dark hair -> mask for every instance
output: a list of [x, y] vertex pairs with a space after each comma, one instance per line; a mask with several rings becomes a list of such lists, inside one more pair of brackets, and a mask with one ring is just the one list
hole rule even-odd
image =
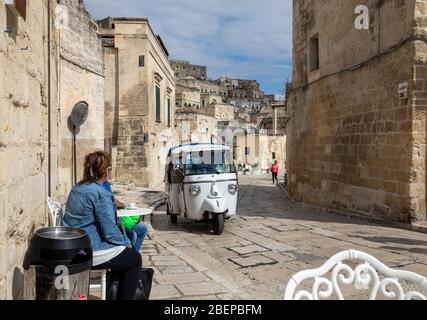
[[111, 159], [108, 153], [102, 151], [98, 151], [90, 154], [85, 157], [83, 180], [78, 183], [81, 184], [87, 184], [92, 183], [100, 179], [105, 173], [111, 164]]

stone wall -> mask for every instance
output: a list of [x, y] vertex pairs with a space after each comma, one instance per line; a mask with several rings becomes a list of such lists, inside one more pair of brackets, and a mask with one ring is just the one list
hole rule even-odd
[[201, 94], [207, 93], [219, 95], [219, 96], [227, 98], [228, 97], [227, 92], [227, 88], [223, 86], [221, 86], [218, 82], [209, 80], [205, 80], [205, 81], [197, 79], [191, 78], [179, 78], [179, 83], [188, 87], [200, 89]]
[[194, 65], [186, 61], [175, 60], [171, 60], [171, 65], [174, 71], [177, 78], [194, 77], [194, 78], [202, 80], [206, 80], [207, 74], [207, 67], [205, 66]]
[[201, 105], [200, 105], [202, 109], [204, 108], [208, 108], [210, 104], [215, 104], [222, 103], [226, 102], [226, 98], [217, 94], [211, 93], [205, 93], [201, 94]]
[[[414, 22], [414, 1], [364, 1], [370, 8], [371, 25], [369, 30], [355, 30], [354, 25], [354, 9], [361, 1], [347, 1], [333, 4], [327, 1], [299, 1], [294, 1], [294, 59], [293, 86], [287, 103], [292, 117], [288, 130], [289, 192], [294, 199], [319, 206], [356, 213], [382, 219], [404, 222], [412, 220], [425, 220], [425, 113], [422, 107], [424, 96], [424, 61], [420, 60], [420, 68], [413, 66], [415, 57], [423, 57], [424, 45], [410, 39]], [[309, 38], [318, 34], [320, 68], [311, 72], [308, 68]], [[407, 82], [409, 86], [408, 98], [399, 100], [398, 89], [400, 84]], [[413, 89], [419, 89], [419, 96], [410, 97]], [[425, 7], [425, 3], [420, 1], [416, 4]], [[422, 106], [417, 112], [417, 104]]]
[[202, 113], [203, 113], [210, 116], [215, 118], [219, 121], [229, 121], [234, 120], [235, 116], [235, 113], [234, 106], [226, 104], [218, 103], [220, 104], [212, 103], [206, 108], [204, 108], [200, 109]]
[[176, 125], [175, 132], [176, 130], [176, 135], [179, 139], [176, 144], [199, 143], [205, 142], [210, 143], [212, 135], [217, 135], [217, 124], [218, 122], [216, 118], [206, 115], [195, 112], [178, 112], [175, 117]]
[[61, 193], [66, 197], [72, 186], [72, 131], [66, 123], [75, 104], [84, 100], [89, 106], [88, 120], [79, 128], [77, 136], [77, 181], [81, 180], [85, 155], [98, 150], [104, 150], [105, 143], [104, 138], [104, 68], [102, 45], [97, 33], [97, 25], [92, 20], [86, 10], [83, 2], [79, 0], [62, 0], [61, 4], [68, 9], [68, 16], [67, 23], [59, 31], [59, 38], [61, 58], [59, 73], [60, 81], [59, 85], [60, 95], [60, 121], [61, 130], [60, 153], [60, 173], [59, 178], [62, 183]]
[[250, 132], [246, 135], [242, 133], [236, 132], [234, 144], [234, 157], [237, 164], [247, 164], [253, 167], [253, 169], [257, 170], [268, 171], [276, 159], [279, 163], [281, 177], [284, 173], [285, 165], [287, 159], [286, 156], [286, 136], [274, 136], [260, 135]]
[[196, 109], [200, 108], [201, 104], [201, 97], [200, 90], [196, 88], [191, 88], [184, 85], [180, 84], [179, 80], [177, 83], [176, 90], [176, 107], [180, 108], [184, 107], [184, 108], [188, 107]]
[[[163, 183], [165, 162], [168, 148], [171, 147], [173, 134], [175, 106], [175, 82], [174, 73], [166, 54], [146, 19], [116, 19], [115, 24], [115, 32], [114, 45], [117, 50], [117, 62], [118, 67], [115, 85], [111, 79], [107, 79], [108, 86], [118, 86], [118, 113], [116, 117], [118, 121], [116, 179], [130, 181], [142, 186], [156, 187]], [[160, 86], [161, 98], [161, 121], [156, 121], [156, 84]], [[167, 116], [167, 103], [170, 98], [171, 112], [171, 118], [170, 127], [168, 127]], [[144, 65], [139, 65], [141, 56], [144, 56]], [[111, 77], [113, 73], [109, 72], [106, 77]], [[110, 63], [117, 63], [110, 59]], [[107, 69], [112, 67], [107, 65]]]
[[261, 108], [263, 104], [261, 100], [255, 100], [241, 99], [237, 99], [231, 98], [233, 99], [229, 99], [230, 104], [236, 106], [236, 110], [243, 111], [251, 112], [255, 112], [260, 111]]
[[105, 90], [104, 89], [105, 113], [105, 138], [112, 138], [112, 144], [117, 146], [118, 132], [118, 117], [117, 119], [118, 111], [118, 85], [117, 81], [118, 73], [118, 60], [117, 62], [118, 54], [117, 49], [113, 47], [104, 47], [104, 58], [105, 66], [104, 70], [105, 78], [104, 84]]
[[[148, 57], [147, 66], [148, 86], [149, 90], [148, 101], [150, 108], [150, 112], [148, 126], [150, 135], [150, 140], [148, 145], [149, 161], [149, 187], [159, 187], [163, 185], [164, 181], [164, 172], [168, 151], [174, 144], [173, 140], [174, 136], [174, 124], [176, 99], [175, 76], [167, 56], [164, 53], [155, 38], [153, 32], [148, 32], [149, 40], [147, 48]], [[161, 118], [160, 122], [155, 121], [155, 88], [156, 84], [160, 85]], [[171, 109], [170, 118], [170, 127], [168, 127], [167, 118], [167, 100], [170, 99]]]
[[[35, 231], [47, 223], [46, 200], [48, 193], [48, 142], [47, 133], [48, 123], [47, 49], [47, 9], [44, 1], [27, 1], [27, 15], [25, 20], [14, 11], [4, 5], [4, 1], [0, 1], [0, 22], [1, 26], [0, 41], [0, 209], [0, 299], [22, 299], [23, 276], [21, 268], [29, 240]], [[56, 75], [52, 74], [52, 154], [56, 155], [56, 108], [57, 102], [56, 85]], [[55, 160], [53, 155], [52, 167], [53, 193], [55, 189], [57, 172]], [[52, 44], [52, 70], [56, 65], [56, 56], [55, 43]], [[12, 29], [10, 34], [2, 31], [8, 28]], [[51, 32], [56, 36], [56, 29]]]
[[[22, 298], [23, 276], [21, 267], [29, 240], [37, 229], [48, 225], [46, 201], [48, 194], [48, 129], [47, 16], [46, 2], [38, 1], [27, 1], [27, 19], [23, 19], [12, 10], [0, 3], [0, 21], [4, 22], [3, 29], [12, 28], [12, 33], [2, 33], [0, 37], [0, 116], [0, 216], [3, 222], [0, 226], [0, 298]], [[51, 183], [52, 197], [64, 202], [72, 186], [71, 147], [71, 132], [68, 127], [67, 119], [75, 103], [85, 100], [89, 105], [89, 116], [87, 121], [80, 129], [77, 144], [79, 177], [84, 155], [96, 149], [104, 149], [104, 99], [103, 60], [102, 47], [97, 35], [97, 26], [91, 20], [81, 0], [64, 0], [59, 3], [64, 6], [59, 12], [66, 15], [60, 17], [56, 16], [57, 9], [56, 2], [52, 2], [51, 77]], [[64, 18], [63, 25], [59, 23], [60, 18]]]
[[426, 168], [426, 139], [427, 123], [426, 119], [427, 105], [427, 46], [426, 42], [427, 30], [427, 3], [424, 1], [416, 1], [415, 14], [414, 35], [421, 40], [414, 41], [414, 56], [412, 76], [410, 87], [412, 88], [411, 93], [412, 132], [413, 138], [412, 157], [411, 186], [409, 193], [411, 205], [411, 219], [414, 221], [423, 221], [427, 220], [426, 207], [426, 180], [425, 176]]

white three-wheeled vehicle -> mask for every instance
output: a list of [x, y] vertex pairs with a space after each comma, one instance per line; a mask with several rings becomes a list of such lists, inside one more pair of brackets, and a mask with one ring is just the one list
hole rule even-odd
[[238, 178], [230, 148], [225, 145], [200, 143], [196, 144], [182, 145], [171, 148], [168, 154], [165, 179], [168, 198], [167, 209], [171, 223], [176, 224], [178, 216], [198, 221], [211, 220], [215, 235], [221, 235], [224, 229], [224, 220], [236, 215], [238, 198]]

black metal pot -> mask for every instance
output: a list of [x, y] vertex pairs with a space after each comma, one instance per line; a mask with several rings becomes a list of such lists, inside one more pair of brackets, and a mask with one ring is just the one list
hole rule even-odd
[[74, 228], [58, 227], [48, 228], [38, 230], [32, 238], [24, 260], [25, 279], [24, 298], [27, 300], [67, 300], [87, 298], [89, 291], [89, 286], [90, 270], [92, 266], [93, 255], [91, 245], [90, 238], [84, 230]]

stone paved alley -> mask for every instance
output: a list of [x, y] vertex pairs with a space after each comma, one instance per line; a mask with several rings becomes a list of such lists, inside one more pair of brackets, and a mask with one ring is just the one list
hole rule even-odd
[[[151, 299], [282, 299], [287, 281], [297, 272], [305, 269], [319, 267], [331, 256], [343, 250], [350, 249], [361, 250], [371, 254], [389, 266], [417, 272], [427, 276], [427, 236], [422, 233], [382, 226], [362, 220], [350, 218], [306, 208], [287, 199], [281, 188], [272, 185], [268, 176], [240, 177], [240, 204], [238, 217], [227, 222], [224, 234], [220, 236], [213, 235], [209, 224], [196, 224], [180, 219], [177, 226], [169, 225], [164, 206], [159, 208], [151, 217], [152, 228], [150, 239], [145, 242], [142, 253], [145, 266], [153, 267], [156, 272]], [[362, 297], [359, 291], [353, 298]]]

